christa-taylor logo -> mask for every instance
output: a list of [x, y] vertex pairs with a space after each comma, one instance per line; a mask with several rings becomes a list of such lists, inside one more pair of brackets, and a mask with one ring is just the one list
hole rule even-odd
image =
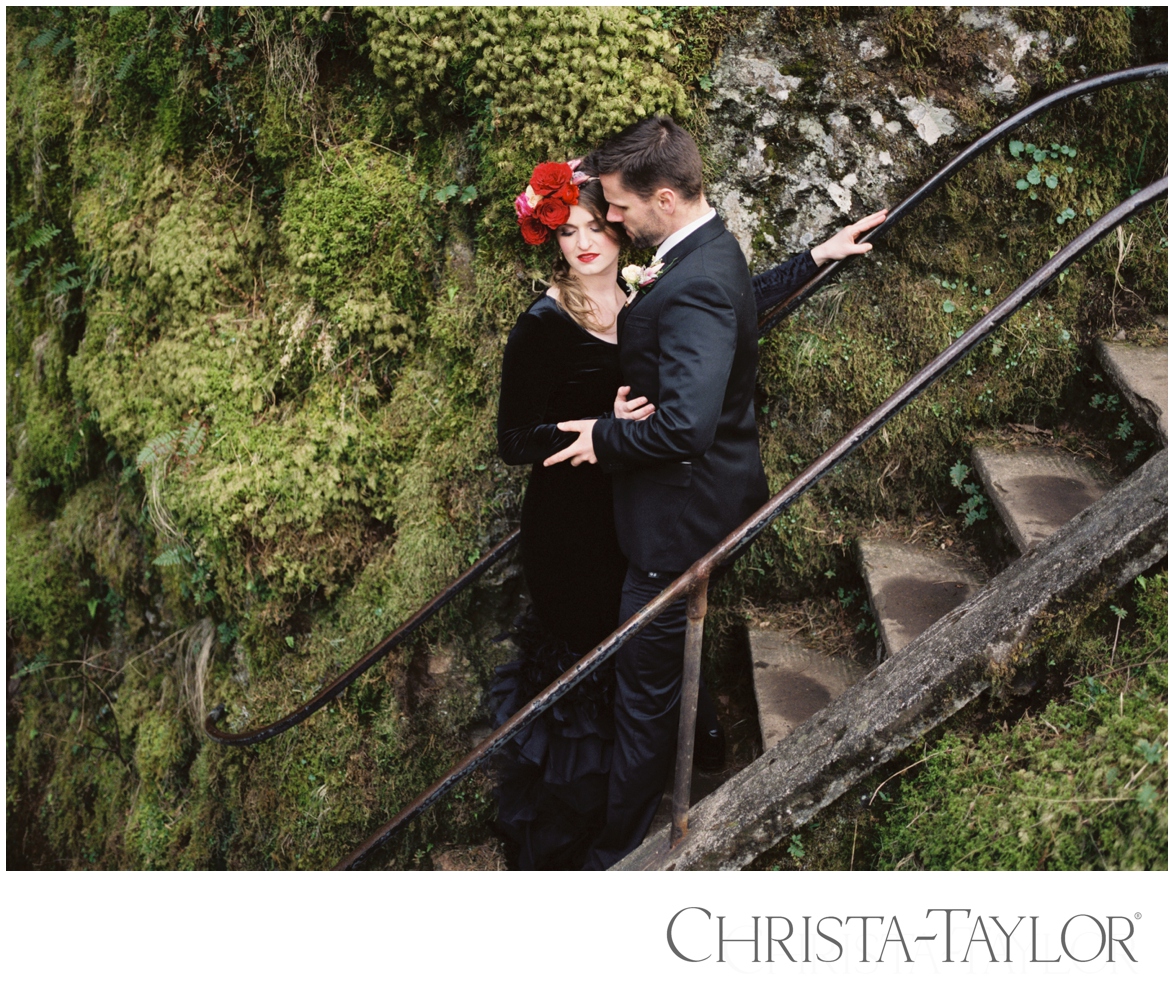
[[794, 963], [862, 962], [1012, 963], [1051, 964], [1063, 962], [1138, 962], [1131, 948], [1140, 914], [1075, 913], [1067, 916], [980, 914], [968, 908], [929, 908], [922, 919], [879, 914], [801, 916], [759, 915], [728, 917], [694, 905], [678, 910], [669, 920], [666, 933], [669, 951], [678, 959], [689, 962]]

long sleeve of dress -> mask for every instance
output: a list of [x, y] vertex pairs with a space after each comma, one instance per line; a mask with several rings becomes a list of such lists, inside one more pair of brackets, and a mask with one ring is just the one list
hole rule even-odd
[[753, 278], [752, 283], [756, 305], [759, 315], [786, 299], [817, 273], [818, 267], [812, 259], [810, 251], [805, 251]]
[[557, 421], [546, 422], [552, 392], [563, 379], [550, 349], [552, 341], [549, 330], [539, 317], [528, 312], [522, 314], [510, 335], [504, 352], [497, 424], [498, 453], [506, 463], [512, 465], [539, 462], [574, 442], [576, 433], [557, 430]]

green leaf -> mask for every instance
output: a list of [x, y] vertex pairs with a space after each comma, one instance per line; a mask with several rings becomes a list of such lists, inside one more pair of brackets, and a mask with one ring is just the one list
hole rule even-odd
[[136, 52], [131, 49], [121, 60], [118, 68], [115, 73], [115, 80], [120, 81], [124, 81], [129, 75], [133, 67], [136, 56]]
[[21, 678], [44, 670], [49, 666], [48, 654], [43, 650], [37, 653], [33, 660], [15, 672], [13, 678]]
[[28, 44], [28, 50], [35, 50], [53, 43], [58, 39], [62, 32], [62, 27], [55, 27], [51, 28], [47, 28], [42, 32]]
[[951, 301], [947, 299], [943, 302], [942, 307], [943, 311], [947, 313], [953, 313], [956, 309], [955, 304]]
[[295, 637], [286, 635], [284, 639], [286, 644], [289, 648], [293, 649], [295, 645]]
[[793, 857], [797, 859], [805, 857], [805, 850], [801, 842], [800, 836], [796, 835], [792, 835], [788, 849], [788, 853]]
[[93, 619], [96, 615], [96, 611], [100, 602], [98, 599], [91, 599], [87, 601], [87, 607]]
[[139, 453], [136, 458], [136, 464], [141, 471], [151, 465], [167, 459], [174, 453], [180, 433], [177, 429], [164, 433], [152, 439]]
[[1038, 167], [1033, 166], [1028, 172], [1026, 176], [1027, 182], [1032, 185], [1038, 185], [1041, 181], [1041, 175]]
[[179, 443], [179, 452], [189, 460], [200, 452], [204, 444], [206, 436], [206, 429], [200, 421], [193, 421], [185, 428]]
[[961, 489], [970, 473], [970, 468], [959, 460], [954, 466], [950, 468], [949, 474], [952, 485], [956, 488]]
[[30, 236], [24, 251], [27, 252], [41, 247], [52, 241], [62, 230], [51, 224], [45, 224]]
[[436, 191], [434, 197], [437, 202], [444, 204], [453, 197], [457, 195], [460, 189], [457, 184], [450, 184]]
[[1053, 189], [1058, 186], [1058, 177], [1055, 175], [1049, 174], [1045, 179], [1046, 186]]
[[469, 204], [477, 198], [477, 190], [475, 186], [471, 185], [465, 187], [460, 196], [459, 203], [464, 204]]
[[1158, 764], [1161, 760], [1163, 747], [1160, 742], [1152, 743], [1143, 739], [1139, 739], [1135, 747], [1143, 756], [1146, 762], [1150, 764]]
[[699, 87], [704, 91], [708, 92], [712, 90], [713, 84], [712, 78], [708, 75], [699, 76], [698, 83]]
[[1011, 140], [1009, 144], [1009, 151], [1014, 158], [1019, 158], [1024, 149], [1024, 144], [1018, 140]]
[[43, 259], [38, 258], [28, 262], [16, 279], [16, 285], [23, 285], [37, 268], [42, 265]]
[[1023, 179], [1019, 179], [1015, 185], [1018, 190], [1027, 190], [1029, 186], [1028, 182]]

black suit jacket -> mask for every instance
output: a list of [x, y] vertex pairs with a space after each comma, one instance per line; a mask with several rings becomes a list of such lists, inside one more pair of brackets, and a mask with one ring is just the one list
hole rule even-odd
[[646, 396], [658, 409], [647, 421], [600, 418], [593, 429], [593, 445], [601, 468], [614, 474], [616, 524], [620, 544], [631, 564], [645, 571], [682, 572], [767, 500], [769, 494], [760, 456], [753, 402], [757, 361], [756, 307], [747, 265], [735, 239], [716, 216], [667, 253], [662, 275], [621, 312], [618, 327], [621, 376], [631, 388], [630, 398]]

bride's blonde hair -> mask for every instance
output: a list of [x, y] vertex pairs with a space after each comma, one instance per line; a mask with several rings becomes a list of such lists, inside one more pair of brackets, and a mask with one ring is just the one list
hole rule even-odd
[[[560, 249], [556, 257], [550, 283], [557, 291], [557, 302], [574, 320], [587, 329], [596, 332], [605, 332], [611, 325], [599, 323], [599, 312], [587, 293], [578, 277], [574, 275], [567, 260]], [[622, 243], [621, 226], [607, 221], [606, 217], [608, 206], [599, 181], [595, 179], [580, 185], [578, 205], [588, 211], [603, 227], [607, 235], [618, 243]]]

